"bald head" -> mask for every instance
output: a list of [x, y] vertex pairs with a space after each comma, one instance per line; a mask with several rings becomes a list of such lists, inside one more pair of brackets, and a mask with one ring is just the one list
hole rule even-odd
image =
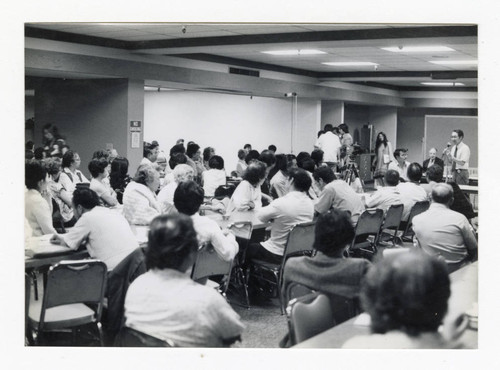
[[449, 206], [453, 201], [453, 188], [448, 184], [441, 183], [435, 185], [432, 190], [432, 198], [433, 202], [447, 205]]

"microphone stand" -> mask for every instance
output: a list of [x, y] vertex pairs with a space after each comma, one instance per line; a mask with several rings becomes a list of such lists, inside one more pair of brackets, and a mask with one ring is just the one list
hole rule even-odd
[[449, 176], [448, 178], [449, 172], [449, 158], [447, 154], [446, 156], [446, 151], [448, 151], [450, 147], [448, 144], [445, 150], [444, 150], [441, 158], [445, 164], [446, 169], [445, 174], [445, 183], [448, 183]]

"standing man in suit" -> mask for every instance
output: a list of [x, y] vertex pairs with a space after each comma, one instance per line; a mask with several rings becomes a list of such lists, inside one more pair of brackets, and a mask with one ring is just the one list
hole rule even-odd
[[429, 167], [435, 164], [440, 166], [440, 167], [444, 168], [444, 163], [442, 159], [436, 157], [437, 152], [436, 148], [431, 148], [429, 151], [429, 158], [423, 161], [423, 171], [426, 172]]
[[470, 150], [468, 146], [463, 142], [464, 134], [462, 130], [458, 129], [452, 131], [451, 138], [452, 143], [455, 144], [451, 148], [451, 150], [446, 150], [445, 153], [447, 156], [448, 160], [452, 165], [451, 170], [453, 178], [452, 182], [455, 182], [459, 185], [468, 185], [469, 181], [469, 168]]

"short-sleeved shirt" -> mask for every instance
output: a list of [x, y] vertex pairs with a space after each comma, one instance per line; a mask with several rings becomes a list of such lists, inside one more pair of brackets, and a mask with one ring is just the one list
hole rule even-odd
[[365, 208], [360, 196], [343, 180], [334, 180], [325, 186], [318, 199], [314, 207], [316, 211], [321, 214], [325, 213], [332, 208], [350, 212], [352, 224], [355, 225], [360, 215], [364, 212]]
[[388, 186], [386, 187], [379, 188], [376, 192], [372, 193], [369, 197], [365, 199], [366, 207], [369, 208], [376, 208], [383, 209], [385, 212], [391, 205], [398, 204], [402, 204], [401, 196], [398, 190], [395, 186]]
[[267, 206], [262, 208], [258, 211], [257, 216], [261, 221], [266, 222], [274, 220], [271, 227], [271, 237], [267, 241], [261, 242], [261, 245], [270, 252], [277, 255], [283, 255], [288, 235], [292, 227], [300, 223], [313, 221], [314, 209], [312, 200], [304, 192], [292, 191], [284, 196], [273, 201]]
[[185, 347], [223, 347], [223, 341], [241, 335], [244, 328], [239, 316], [229, 305], [221, 295], [213, 289], [191, 280], [188, 274], [171, 269], [158, 270], [153, 269], [135, 279], [128, 290], [125, 301], [125, 308], [126, 326], [163, 340], [172, 340], [176, 346]]
[[104, 262], [109, 270], [111, 270], [135, 249], [138, 248], [138, 243], [127, 221], [118, 211], [99, 206], [97, 206], [92, 209], [81, 216], [73, 227], [67, 233], [59, 235], [70, 248], [76, 250], [81, 244], [83, 240], [87, 240], [86, 247], [91, 257], [98, 259]]
[[413, 218], [413, 229], [419, 245], [426, 252], [432, 255], [441, 255], [447, 263], [458, 263], [467, 258], [469, 250], [473, 250], [477, 249], [477, 242], [472, 227], [464, 215], [451, 210], [443, 204], [436, 203], [432, 203], [429, 210]]
[[194, 228], [197, 234], [197, 237], [200, 244], [210, 243], [219, 256], [224, 260], [228, 261], [233, 259], [236, 255], [239, 249], [239, 247], [233, 234], [224, 235], [218, 224], [213, 220], [208, 217], [201, 216], [197, 213], [191, 216]]
[[399, 177], [405, 180], [405, 181], [409, 181], [407, 174], [408, 166], [411, 164], [407, 161], [405, 161], [403, 165], [401, 167], [397, 161], [391, 161], [388, 166], [388, 169], [397, 171], [399, 173]]
[[324, 152], [323, 161], [326, 162], [337, 162], [338, 158], [338, 153], [341, 146], [340, 140], [338, 136], [329, 131], [321, 135], [316, 142], [316, 146]]
[[81, 183], [89, 183], [89, 180], [85, 177], [81, 171], [77, 170], [73, 173], [68, 168], [64, 168], [60, 175], [59, 181], [68, 192], [72, 194], [76, 188], [76, 184]]
[[28, 222], [32, 230], [32, 236], [39, 236], [47, 234], [57, 233], [56, 232], [53, 225], [51, 208], [46, 199], [43, 198], [39, 191], [33, 189], [25, 191], [25, 218]]
[[261, 199], [262, 195], [260, 187], [255, 187], [245, 180], [243, 180], [238, 185], [235, 190], [228, 205], [227, 210], [228, 213], [237, 210], [248, 210], [250, 202], [253, 202], [255, 210], [262, 208], [262, 201]]
[[461, 161], [465, 161], [465, 163], [464, 164], [460, 164], [456, 163], [456, 169], [468, 169], [469, 167], [470, 153], [470, 148], [464, 143], [462, 142], [457, 145], [452, 147], [450, 151], [450, 152], [453, 156], [455, 152], [455, 148], [457, 148], [457, 151], [456, 158]]
[[214, 196], [215, 191], [218, 187], [222, 185], [226, 185], [226, 174], [224, 170], [210, 169], [202, 173], [203, 185], [205, 196]]
[[412, 208], [416, 202], [428, 200], [427, 192], [420, 185], [410, 182], [404, 182], [406, 183], [401, 183], [396, 186], [397, 191], [400, 193], [401, 201], [404, 206], [402, 220], [407, 221]]
[[270, 182], [271, 187], [274, 188], [275, 191], [278, 196], [279, 197], [283, 197], [287, 192], [286, 186], [287, 184], [287, 175], [286, 177], [280, 169], [274, 176], [273, 176]]

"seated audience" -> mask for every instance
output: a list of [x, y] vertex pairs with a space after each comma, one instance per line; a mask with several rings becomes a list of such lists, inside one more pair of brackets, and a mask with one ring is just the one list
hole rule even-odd
[[208, 170], [210, 169], [209, 165], [209, 161], [215, 154], [215, 149], [211, 147], [206, 147], [203, 151], [203, 164], [204, 170]]
[[307, 174], [311, 177], [312, 185], [308, 193], [310, 198], [314, 200], [318, 198], [318, 197], [321, 192], [319, 188], [317, 186], [314, 180], [313, 174], [316, 168], [315, 163], [313, 159], [309, 157], [310, 158], [305, 158], [302, 162], [302, 169], [306, 170]]
[[63, 155], [62, 160], [62, 172], [59, 180], [65, 189], [72, 194], [75, 189], [77, 184], [82, 183], [89, 183], [89, 181], [83, 174], [79, 169], [81, 162], [79, 154], [70, 150]]
[[408, 182], [404, 182], [397, 185], [396, 188], [400, 195], [401, 201], [404, 206], [402, 218], [402, 221], [407, 221], [411, 210], [415, 203], [421, 201], [427, 200], [427, 194], [424, 189], [420, 185], [420, 180], [422, 176], [422, 169], [419, 163], [413, 162], [408, 167], [407, 174], [407, 178]]
[[180, 164], [176, 165], [173, 171], [174, 181], [170, 183], [161, 189], [158, 195], [158, 200], [162, 207], [165, 213], [166, 211], [170, 211], [174, 203], [174, 194], [177, 187], [180, 182], [185, 181], [190, 181], [194, 180], [194, 171], [192, 167], [187, 164]]
[[47, 192], [47, 171], [39, 161], [33, 160], [25, 163], [25, 183], [27, 190], [25, 193], [25, 217], [32, 231], [32, 236], [39, 236], [56, 232], [53, 226], [52, 215], [52, 204], [47, 201], [41, 194]]
[[198, 212], [204, 200], [204, 193], [202, 188], [193, 181], [184, 181], [179, 184], [174, 193], [174, 204], [178, 212], [185, 214], [191, 217], [198, 239], [199, 245], [210, 243], [221, 258], [226, 261], [232, 260], [237, 254], [239, 247], [233, 234], [228, 229], [222, 230], [215, 221], [205, 216], [200, 216]]
[[368, 198], [365, 198], [365, 204], [367, 208], [376, 208], [383, 209], [385, 213], [390, 206], [397, 204], [401, 204], [402, 202], [397, 186], [399, 183], [399, 173], [394, 170], [388, 170], [384, 176], [386, 186], [378, 188], [376, 192], [372, 193]]
[[443, 262], [422, 253], [414, 252], [396, 254], [382, 259], [368, 271], [361, 293], [361, 302], [364, 309], [371, 317], [371, 335], [354, 337], [346, 342], [342, 348], [385, 349], [434, 349], [457, 348], [457, 343], [451, 343], [445, 340], [438, 330], [447, 311], [448, 301], [450, 294], [450, 281], [446, 267]]
[[163, 187], [169, 184], [170, 183], [175, 181], [173, 171], [178, 164], [187, 164], [187, 157], [184, 153], [178, 152], [176, 152], [171, 155], [169, 159], [169, 166], [171, 170], [167, 175], [166, 173], [163, 183]]
[[316, 167], [317, 168], [318, 168], [323, 165], [323, 158], [324, 152], [320, 149], [316, 149], [311, 152], [311, 158], [315, 161]]
[[[57, 206], [52, 206], [58, 210], [57, 215], [60, 219], [65, 227], [72, 227], [76, 221], [72, 208], [72, 194], [65, 189], [59, 181], [61, 170], [61, 158], [48, 158], [43, 161], [48, 174], [47, 189]], [[53, 211], [53, 221], [54, 219], [54, 215], [57, 211]]]
[[257, 259], [279, 264], [283, 258], [284, 250], [290, 230], [297, 224], [312, 221], [314, 214], [314, 207], [312, 201], [307, 195], [311, 184], [311, 179], [303, 169], [294, 169], [289, 172], [287, 183], [288, 190], [286, 195], [271, 202], [271, 204], [258, 210], [257, 215], [258, 219], [264, 222], [273, 221], [271, 228], [271, 235], [269, 239], [260, 243], [250, 245], [246, 255], [247, 260]]
[[407, 161], [408, 151], [407, 149], [406, 149], [399, 148], [394, 151], [394, 157], [396, 161], [391, 161], [388, 166], [388, 169], [392, 169], [397, 171], [399, 173], [401, 181], [408, 181], [407, 173], [408, 167], [411, 163]]
[[92, 179], [89, 186], [91, 190], [95, 191], [101, 200], [101, 204], [105, 206], [112, 207], [116, 206], [118, 204], [116, 192], [108, 185], [109, 181], [106, 182], [102, 181], [108, 177], [108, 163], [106, 159], [102, 157], [98, 159], [92, 159], [88, 166], [89, 172], [91, 173]]
[[245, 161], [247, 165], [248, 166], [252, 161], [259, 160], [260, 154], [257, 150], [251, 150], [246, 154], [245, 159]]
[[320, 214], [326, 213], [331, 209], [338, 209], [350, 212], [352, 225], [355, 226], [360, 215], [364, 212], [365, 208], [360, 196], [343, 180], [337, 180], [333, 170], [328, 166], [324, 166], [315, 170], [313, 176], [316, 182], [317, 186], [321, 191], [317, 201], [314, 207], [316, 212]]
[[127, 158], [123, 157], [116, 157], [111, 163], [111, 170], [109, 178], [110, 180], [110, 185], [117, 195], [117, 199], [120, 204], [123, 204], [123, 194], [125, 190], [131, 179], [128, 173], [129, 162]]
[[238, 177], [242, 177], [244, 172], [245, 171], [247, 167], [247, 163], [245, 161], [246, 152], [242, 149], [241, 148], [238, 152], [238, 160], [236, 168], [236, 170]]
[[149, 225], [152, 219], [162, 213], [162, 208], [156, 197], [155, 193], [158, 189], [159, 185], [159, 174], [151, 165], [140, 165], [132, 181], [127, 186], [123, 195], [123, 214], [131, 225]]
[[477, 258], [477, 241], [472, 227], [466, 218], [461, 214], [450, 209], [450, 206], [453, 202], [453, 190], [451, 186], [447, 184], [436, 184], [432, 191], [432, 201], [429, 210], [413, 218], [413, 229], [415, 233], [416, 240], [416, 244], [422, 248], [428, 254], [442, 257], [448, 265], [450, 269], [455, 269], [462, 266], [464, 263]]
[[219, 186], [226, 185], [226, 174], [224, 168], [224, 161], [222, 157], [215, 155], [210, 158], [208, 162], [209, 170], [203, 172], [202, 176], [202, 180], [203, 188], [205, 192], [205, 196], [213, 197], [215, 191]]
[[425, 159], [422, 166], [423, 168], [423, 172], [426, 172], [428, 168], [432, 166], [433, 165], [437, 165], [441, 167], [442, 168], [444, 168], [444, 164], [443, 160], [436, 156], [437, 152], [436, 148], [431, 148], [429, 151], [429, 158]]
[[[462, 214], [468, 219], [472, 219], [476, 217], [476, 214], [474, 210], [473, 206], [470, 201], [464, 193], [460, 188], [455, 182], [447, 182], [453, 189], [453, 196], [454, 200], [450, 207], [451, 210], [458, 212]], [[428, 182], [427, 184], [421, 184], [421, 186], [427, 193], [429, 200], [432, 200], [431, 194], [433, 189], [435, 185], [443, 181], [443, 168], [438, 165], [433, 165], [428, 168], [426, 175]]]
[[265, 150], [260, 153], [258, 160], [266, 164], [266, 177], [263, 184], [261, 186], [261, 191], [263, 199], [263, 206], [268, 204], [274, 199], [270, 195], [271, 188], [270, 181], [270, 171], [274, 168], [276, 161], [275, 155], [269, 150]]
[[227, 346], [240, 337], [244, 327], [239, 317], [221, 295], [213, 289], [194, 282], [189, 276], [189, 271], [195, 261], [198, 248], [198, 240], [191, 220], [188, 216], [180, 215], [163, 215], [154, 219], [151, 224], [146, 255], [147, 272], [136, 279], [129, 288], [126, 296], [125, 305], [126, 326], [163, 340], [171, 340], [178, 347], [218, 347]]
[[99, 206], [99, 197], [93, 190], [85, 188], [78, 188], [73, 193], [72, 201], [74, 213], [77, 220], [76, 224], [65, 234], [56, 234], [50, 239], [51, 243], [64, 245], [73, 250], [77, 250], [83, 241], [86, 241], [85, 245], [91, 257], [100, 260], [106, 264], [109, 272], [138, 247], [138, 243], [127, 221], [119, 212], [103, 207]]
[[148, 164], [149, 165], [153, 165], [154, 162], [156, 162], [159, 151], [159, 145], [156, 143], [150, 143], [144, 142], [143, 147], [143, 157], [140, 163], [140, 165]]
[[368, 260], [361, 258], [344, 258], [344, 252], [351, 243], [354, 236], [354, 228], [351, 223], [350, 216], [347, 212], [339, 210], [333, 210], [318, 217], [315, 227], [315, 237], [313, 247], [318, 253], [313, 257], [297, 257], [289, 258], [284, 269], [282, 290], [284, 294], [291, 283], [298, 283], [314, 290], [329, 294], [333, 294], [352, 299], [358, 297], [361, 286], [361, 282], [371, 264]]
[[187, 158], [187, 164], [193, 168], [194, 174], [194, 180], [198, 183], [200, 183], [202, 174], [205, 170], [202, 163], [201, 153], [199, 145], [193, 142], [189, 142], [187, 146], [186, 152]]
[[283, 197], [287, 191], [288, 171], [294, 168], [297, 168], [296, 161], [292, 155], [278, 154], [276, 157], [276, 163], [275, 168], [277, 171], [275, 175], [271, 179], [270, 184], [272, 189], [271, 193], [276, 195], [276, 197]]
[[264, 181], [266, 176], [266, 165], [257, 160], [249, 164], [243, 176], [243, 180], [239, 183], [232, 196], [227, 208], [226, 213], [230, 213], [236, 210], [239, 211], [244, 211], [256, 209], [256, 210], [262, 208], [261, 192], [260, 187]]

